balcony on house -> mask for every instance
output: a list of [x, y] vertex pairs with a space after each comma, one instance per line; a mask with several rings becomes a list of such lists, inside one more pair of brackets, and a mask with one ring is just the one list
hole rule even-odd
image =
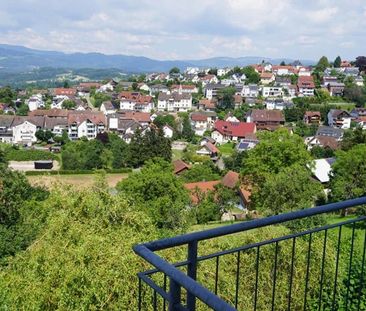
[[[151, 265], [151, 269], [138, 273], [138, 310], [246, 310], [365, 310], [366, 248], [366, 216], [356, 216], [366, 202], [366, 197], [305, 209], [297, 211], [186, 234], [134, 246], [134, 252]], [[352, 210], [352, 216], [325, 224], [316, 221], [322, 218], [328, 220], [330, 216], [338, 218], [341, 212], [346, 210]], [[216, 243], [221, 239], [233, 239], [236, 235], [240, 243], [234, 247], [229, 243]], [[257, 237], [256, 230], [265, 230], [269, 238], [261, 239]], [[180, 253], [185, 255], [180, 262], [172, 262], [169, 258], [178, 258]], [[279, 230], [272, 230], [272, 228], [291, 228], [278, 235]], [[248, 242], [247, 234], [253, 239]]]

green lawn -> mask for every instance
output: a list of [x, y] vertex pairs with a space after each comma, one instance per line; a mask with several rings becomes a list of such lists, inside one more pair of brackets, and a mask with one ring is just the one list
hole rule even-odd
[[173, 162], [175, 160], [181, 159], [183, 155], [183, 150], [172, 150], [172, 158]]
[[225, 144], [219, 146], [218, 148], [220, 151], [222, 155], [231, 155], [233, 152], [235, 148], [235, 143], [229, 142]]

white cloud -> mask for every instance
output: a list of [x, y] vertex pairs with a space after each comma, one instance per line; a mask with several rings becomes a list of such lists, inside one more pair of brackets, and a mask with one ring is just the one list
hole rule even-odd
[[[364, 43], [360, 38], [366, 37], [366, 9], [364, 0], [311, 0], [305, 1], [279, 0], [275, 2], [271, 0], [190, 0], [174, 2], [167, 0], [123, 0], [89, 0], [87, 6], [84, 1], [66, 0], [48, 0], [47, 5], [41, 0], [0, 0], [0, 42], [5, 43], [24, 45], [35, 48], [88, 52], [95, 51], [110, 54], [128, 54], [141, 55], [161, 59], [189, 59], [216, 56], [235, 56], [256, 55], [273, 57], [318, 58], [320, 53], [332, 57], [339, 54], [348, 58], [364, 53]], [[341, 42], [353, 42], [352, 49], [346, 46]]]

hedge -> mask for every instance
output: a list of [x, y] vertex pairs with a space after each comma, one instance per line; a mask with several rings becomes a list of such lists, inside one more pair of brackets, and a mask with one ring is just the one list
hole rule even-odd
[[27, 161], [48, 160], [60, 160], [59, 156], [48, 151], [29, 149], [31, 150], [24, 149], [20, 149], [8, 148], [5, 150], [7, 162], [8, 161]]
[[[98, 171], [96, 170], [55, 170], [51, 171], [29, 171], [25, 172], [25, 175], [29, 176], [50, 175], [75, 175], [90, 174], [94, 174]], [[105, 172], [109, 174], [114, 174], [129, 173], [133, 172], [131, 168], [124, 168], [120, 169], [105, 169]]]

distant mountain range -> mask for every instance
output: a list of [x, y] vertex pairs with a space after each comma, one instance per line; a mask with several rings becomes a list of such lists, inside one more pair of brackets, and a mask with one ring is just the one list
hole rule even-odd
[[[0, 44], [0, 72], [25, 72], [31, 70], [45, 67], [56, 68], [78, 69], [83, 68], [100, 69], [113, 68], [118, 69], [125, 73], [158, 72], [164, 72], [168, 71], [173, 67], [177, 67], [182, 70], [188, 67], [221, 67], [243, 66], [256, 63], [260, 63], [264, 60], [278, 65], [282, 60], [288, 63], [295, 60], [289, 59], [274, 59], [262, 57], [242, 57], [238, 58], [224, 57], [220, 57], [198, 60], [156, 60], [145, 57], [138, 56], [118, 55], [107, 55], [100, 53], [73, 53], [69, 54], [61, 52], [51, 51], [42, 51], [19, 46]], [[315, 64], [312, 60], [299, 60], [305, 65]]]

